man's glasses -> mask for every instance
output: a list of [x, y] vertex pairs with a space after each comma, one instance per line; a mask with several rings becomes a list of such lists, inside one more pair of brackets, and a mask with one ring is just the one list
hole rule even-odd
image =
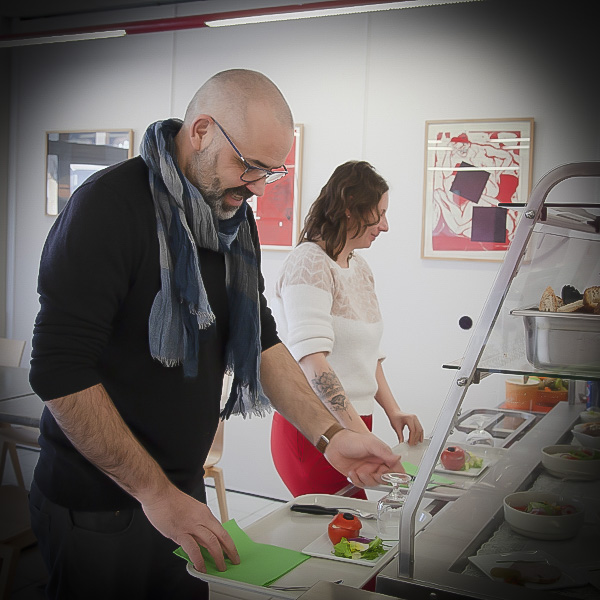
[[245, 169], [240, 178], [244, 183], [253, 183], [265, 178], [265, 184], [273, 183], [288, 174], [287, 168], [283, 165], [275, 170], [271, 170], [251, 165], [247, 162], [223, 128], [217, 121], [216, 119], [212, 118], [214, 122], [223, 134], [242, 162], [245, 167]]

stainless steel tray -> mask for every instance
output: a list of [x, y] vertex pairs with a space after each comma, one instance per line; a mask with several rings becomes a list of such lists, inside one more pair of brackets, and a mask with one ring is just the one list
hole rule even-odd
[[536, 422], [536, 416], [528, 412], [506, 409], [487, 409], [479, 408], [470, 410], [461, 415], [456, 425], [456, 429], [467, 434], [480, 427], [489, 432], [495, 440], [495, 445], [501, 447], [507, 447], [516, 439], [517, 439]]
[[592, 371], [600, 373], [600, 315], [584, 313], [571, 313], [543, 312], [535, 308], [511, 310], [511, 315], [519, 316], [523, 318], [526, 336], [526, 353], [527, 359], [534, 367], [542, 369], [561, 369], [588, 373]]

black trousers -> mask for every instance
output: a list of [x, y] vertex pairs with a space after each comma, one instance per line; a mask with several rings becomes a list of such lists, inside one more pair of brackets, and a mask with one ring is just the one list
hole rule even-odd
[[32, 528], [38, 540], [40, 550], [48, 571], [46, 598], [55, 600], [162, 600], [173, 598], [179, 600], [205, 600], [209, 598], [208, 584], [188, 573], [185, 561], [172, 553], [177, 544], [163, 536], [151, 525], [141, 508], [102, 512], [73, 511], [50, 502], [39, 490], [33, 481], [29, 497]]

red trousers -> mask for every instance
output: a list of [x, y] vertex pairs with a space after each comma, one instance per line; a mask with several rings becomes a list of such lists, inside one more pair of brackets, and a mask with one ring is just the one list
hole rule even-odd
[[[276, 411], [273, 416], [271, 435], [271, 452], [276, 469], [282, 480], [289, 490], [295, 497], [305, 494], [334, 494], [349, 484], [346, 477], [333, 468], [326, 459], [298, 430]], [[372, 430], [372, 415], [361, 417], [366, 424], [369, 430]], [[352, 497], [367, 499], [365, 491], [361, 490]]]

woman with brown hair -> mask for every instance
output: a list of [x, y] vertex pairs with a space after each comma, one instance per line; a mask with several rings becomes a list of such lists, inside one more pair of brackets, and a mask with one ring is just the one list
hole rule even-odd
[[[310, 209], [298, 244], [285, 261], [276, 285], [274, 309], [281, 337], [301, 367], [314, 391], [343, 427], [357, 431], [371, 430], [374, 400], [382, 407], [400, 442], [404, 441], [404, 427], [409, 430], [408, 444], [417, 444], [423, 440], [423, 429], [417, 417], [400, 410], [385, 377], [382, 366], [384, 357], [380, 349], [383, 326], [372, 273], [366, 261], [355, 250], [369, 248], [381, 232], [387, 232], [388, 184], [368, 162], [350, 161], [337, 167]], [[279, 414], [274, 413], [271, 435], [271, 446], [275, 467], [293, 496], [311, 493], [335, 493], [348, 484], [346, 478], [331, 467], [327, 461], [302, 434]], [[367, 498], [362, 489], [356, 497]]]

